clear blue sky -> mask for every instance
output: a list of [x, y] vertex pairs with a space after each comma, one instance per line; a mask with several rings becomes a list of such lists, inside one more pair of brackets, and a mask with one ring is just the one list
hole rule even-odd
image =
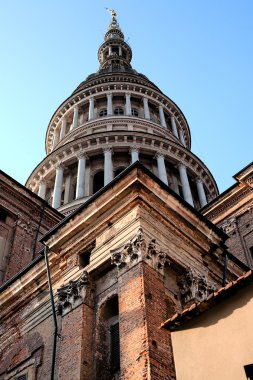
[[155, 1], [117, 0], [45, 0], [41, 1], [27, 0], [0, 0], [0, 47], [1, 51], [0, 68], [0, 119], [1, 135], [0, 168], [17, 180], [24, 184], [32, 170], [45, 156], [44, 144], [46, 129], [52, 115], [58, 106], [78, 85], [87, 75], [98, 70], [97, 51], [110, 20], [109, 14], [105, 11], [105, 7], [117, 9], [119, 23], [133, 51], [133, 67], [159, 86], [162, 91], [177, 103], [187, 118], [191, 130], [192, 140], [192, 151], [202, 159], [213, 174], [221, 192], [234, 183], [232, 176], [252, 160], [253, 131], [252, 126], [253, 80], [253, 0], [159, 0]]

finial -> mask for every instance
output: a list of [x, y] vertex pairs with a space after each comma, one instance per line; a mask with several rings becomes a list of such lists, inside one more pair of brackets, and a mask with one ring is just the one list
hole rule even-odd
[[112, 21], [116, 21], [116, 17], [117, 15], [114, 9], [112, 9], [106, 8], [106, 10], [110, 13], [112, 17]]

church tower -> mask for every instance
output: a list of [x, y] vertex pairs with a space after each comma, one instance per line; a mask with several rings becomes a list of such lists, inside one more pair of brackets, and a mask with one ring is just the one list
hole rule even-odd
[[207, 202], [218, 195], [217, 186], [211, 174], [202, 161], [191, 152], [191, 138], [188, 123], [180, 108], [144, 75], [137, 72], [131, 67], [132, 52], [131, 48], [124, 39], [124, 35], [117, 21], [115, 12], [111, 11], [112, 20], [104, 37], [104, 41], [98, 49], [99, 71], [88, 76], [58, 108], [52, 117], [46, 132], [45, 148], [47, 156], [34, 170], [27, 181], [26, 186], [64, 214], [68, 214], [108, 183], [132, 163], [138, 160], [174, 191], [196, 209], [203, 207]]

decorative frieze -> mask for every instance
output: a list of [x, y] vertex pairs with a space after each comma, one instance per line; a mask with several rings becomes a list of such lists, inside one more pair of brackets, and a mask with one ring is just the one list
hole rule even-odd
[[191, 268], [188, 268], [185, 274], [181, 275], [177, 280], [177, 284], [178, 284], [181, 296], [181, 300], [183, 304], [193, 300], [196, 301], [201, 301], [207, 298], [210, 294], [216, 290], [216, 285], [208, 281], [207, 280], [205, 275], [194, 272]]
[[63, 316], [83, 303], [87, 304], [91, 306], [93, 302], [93, 287], [89, 279], [87, 271], [84, 271], [78, 280], [73, 281], [71, 280], [68, 284], [63, 286], [59, 289], [57, 289], [58, 302], [57, 305], [57, 313], [62, 316]]
[[162, 273], [164, 268], [165, 264], [169, 265], [169, 259], [167, 251], [160, 246], [155, 239], [148, 239], [144, 236], [143, 229], [139, 228], [136, 234], [129, 242], [122, 246], [117, 249], [111, 251], [111, 263], [117, 265], [119, 270], [127, 266], [128, 267], [141, 261], [144, 261], [154, 268]]

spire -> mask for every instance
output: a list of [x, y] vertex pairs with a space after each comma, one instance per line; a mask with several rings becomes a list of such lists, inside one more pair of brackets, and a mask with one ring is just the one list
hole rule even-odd
[[104, 43], [100, 47], [98, 51], [98, 58], [100, 65], [100, 70], [112, 71], [125, 71], [127, 68], [131, 70], [131, 64], [132, 52], [130, 47], [124, 40], [124, 35], [120, 28], [119, 24], [116, 17], [117, 15], [114, 9], [105, 8], [110, 13], [112, 18], [104, 37]]

